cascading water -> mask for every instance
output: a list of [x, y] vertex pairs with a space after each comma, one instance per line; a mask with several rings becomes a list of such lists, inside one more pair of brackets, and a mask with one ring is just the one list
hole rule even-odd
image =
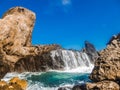
[[[67, 71], [73, 69], [82, 68], [86, 69], [91, 69], [92, 71], [93, 65], [90, 61], [92, 60], [90, 60], [88, 55], [84, 52], [77, 51], [69, 50], [58, 49], [58, 50], [51, 51], [51, 56], [54, 61], [56, 61], [56, 57], [60, 59], [60, 60], [64, 62], [64, 70]], [[83, 71], [84, 73], [83, 69], [80, 70], [82, 71], [79, 70], [78, 72], [82, 72]]]
[[[51, 55], [50, 55], [53, 60], [54, 63], [58, 63], [57, 61], [59, 58], [59, 62], [63, 62], [64, 66], [63, 70], [59, 71], [61, 70], [53, 70], [46, 72], [29, 73], [25, 72], [27, 73], [20, 73], [22, 74], [14, 73], [8, 73], [3, 79], [7, 81], [8, 80], [13, 77], [18, 76], [23, 79], [26, 79], [28, 82], [28, 86], [27, 90], [58, 90], [59, 87], [71, 87], [76, 84], [84, 83], [85, 82], [89, 82], [90, 80], [88, 78], [89, 74], [92, 70], [93, 69], [93, 65], [88, 55], [84, 52], [76, 51], [72, 50], [68, 50], [59, 49], [52, 51], [51, 50]], [[72, 90], [70, 89], [69, 89], [67, 90]]]

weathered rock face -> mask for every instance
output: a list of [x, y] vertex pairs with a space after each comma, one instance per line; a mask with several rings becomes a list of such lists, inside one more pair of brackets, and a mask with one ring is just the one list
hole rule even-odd
[[100, 53], [100, 58], [99, 56], [98, 60], [96, 60], [94, 69], [93, 70], [90, 77], [91, 79], [91, 80], [95, 81], [108, 80], [116, 80], [114, 81], [118, 80], [119, 82], [120, 78], [120, 34], [117, 35], [112, 37], [112, 38], [109, 42], [109, 44], [108, 44], [106, 49], [102, 50]]
[[87, 83], [86, 88], [87, 86], [87, 90], [120, 90], [120, 88], [118, 84], [112, 81], [100, 81], [102, 82], [92, 83]]
[[[1, 20], [0, 21], [0, 46], [2, 50], [1, 49], [1, 53], [4, 53], [8, 55], [8, 56], [4, 57], [9, 60], [9, 57], [11, 57], [10, 60], [12, 59], [11, 55], [17, 55], [21, 56], [33, 54], [34, 52], [34, 47], [31, 47], [31, 35], [34, 24], [35, 18], [35, 14], [32, 12], [24, 8], [21, 7], [11, 8], [8, 12], [7, 11]], [[15, 62], [15, 60], [12, 61]]]
[[[31, 38], [32, 30], [34, 25], [35, 19], [36, 18], [34, 13], [31, 11], [22, 7], [16, 7], [9, 10], [4, 14], [2, 19], [0, 19], [0, 78], [2, 78], [7, 72], [18, 71], [16, 72], [29, 71], [39, 71], [54, 68], [61, 68], [58, 66], [52, 66], [52, 61], [49, 56], [51, 50], [54, 50], [60, 47], [58, 45], [54, 45], [36, 46], [32, 46], [31, 42]], [[47, 55], [46, 56], [46, 57], [43, 56]]]
[[80, 85], [77, 85], [72, 88], [72, 90], [120, 90], [120, 88], [118, 84], [112, 81], [100, 81], [102, 82], [92, 83], [88, 83]]
[[93, 63], [94, 65], [94, 63], [97, 59], [99, 55], [98, 54], [97, 50], [95, 49], [94, 45], [87, 41], [85, 41], [85, 51], [88, 55], [91, 61], [91, 63]]

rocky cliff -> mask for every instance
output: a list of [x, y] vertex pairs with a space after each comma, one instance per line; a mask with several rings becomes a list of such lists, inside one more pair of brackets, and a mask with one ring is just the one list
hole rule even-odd
[[120, 32], [118, 35], [114, 35], [110, 40], [107, 45], [107, 47], [103, 50], [99, 52], [99, 56], [97, 60], [95, 61], [95, 65], [93, 70], [90, 76], [90, 80], [91, 79], [93, 83], [87, 83], [82, 85], [78, 85], [73, 87], [73, 90], [120, 90]]
[[12, 8], [5, 13], [0, 21], [0, 78], [2, 78], [7, 72], [18, 71], [16, 72], [31, 71], [38, 71], [45, 70], [51, 68], [57, 68], [55, 69], [61, 68], [57, 66], [55, 67], [51, 64], [53, 64], [51, 59], [50, 54], [49, 56], [51, 50], [54, 50], [61, 47], [58, 45], [45, 45], [33, 46], [31, 43], [31, 38], [32, 30], [34, 25], [35, 19], [36, 18], [34, 13], [31, 11], [22, 7], [14, 7], [16, 8]]

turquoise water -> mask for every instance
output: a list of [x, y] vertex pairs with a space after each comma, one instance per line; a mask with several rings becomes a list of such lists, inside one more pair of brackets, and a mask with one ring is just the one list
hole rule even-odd
[[81, 83], [90, 82], [89, 77], [88, 79], [89, 75], [88, 73], [74, 73], [60, 72], [44, 72], [46, 73], [42, 73], [37, 75], [32, 75], [29, 77], [27, 77], [27, 79], [30, 83], [30, 80], [32, 85], [33, 85], [37, 83], [41, 83], [42, 87], [59, 87], [59, 86], [67, 84], [72, 85]]
[[28, 85], [27, 90], [58, 90], [59, 87], [65, 87], [63, 86], [73, 87], [75, 85], [87, 82], [91, 82], [89, 78], [89, 73], [84, 73], [70, 72], [54, 71], [50, 71], [48, 72], [35, 72], [37, 73], [33, 72], [35, 73], [30, 72], [20, 73], [22, 74], [16, 73], [9, 73], [3, 78], [5, 81], [9, 81], [12, 77], [16, 77], [17, 76], [21, 78], [22, 79], [26, 79], [28, 81]]

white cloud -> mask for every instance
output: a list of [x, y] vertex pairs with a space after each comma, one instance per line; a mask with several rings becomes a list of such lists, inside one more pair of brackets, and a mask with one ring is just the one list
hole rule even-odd
[[71, 0], [62, 0], [62, 4], [65, 5], [71, 5]]
[[54, 14], [59, 11], [61, 12], [68, 13], [71, 11], [72, 7], [72, 0], [48, 0], [48, 6], [46, 6], [46, 8], [44, 10], [44, 14], [52, 14], [50, 15]]

